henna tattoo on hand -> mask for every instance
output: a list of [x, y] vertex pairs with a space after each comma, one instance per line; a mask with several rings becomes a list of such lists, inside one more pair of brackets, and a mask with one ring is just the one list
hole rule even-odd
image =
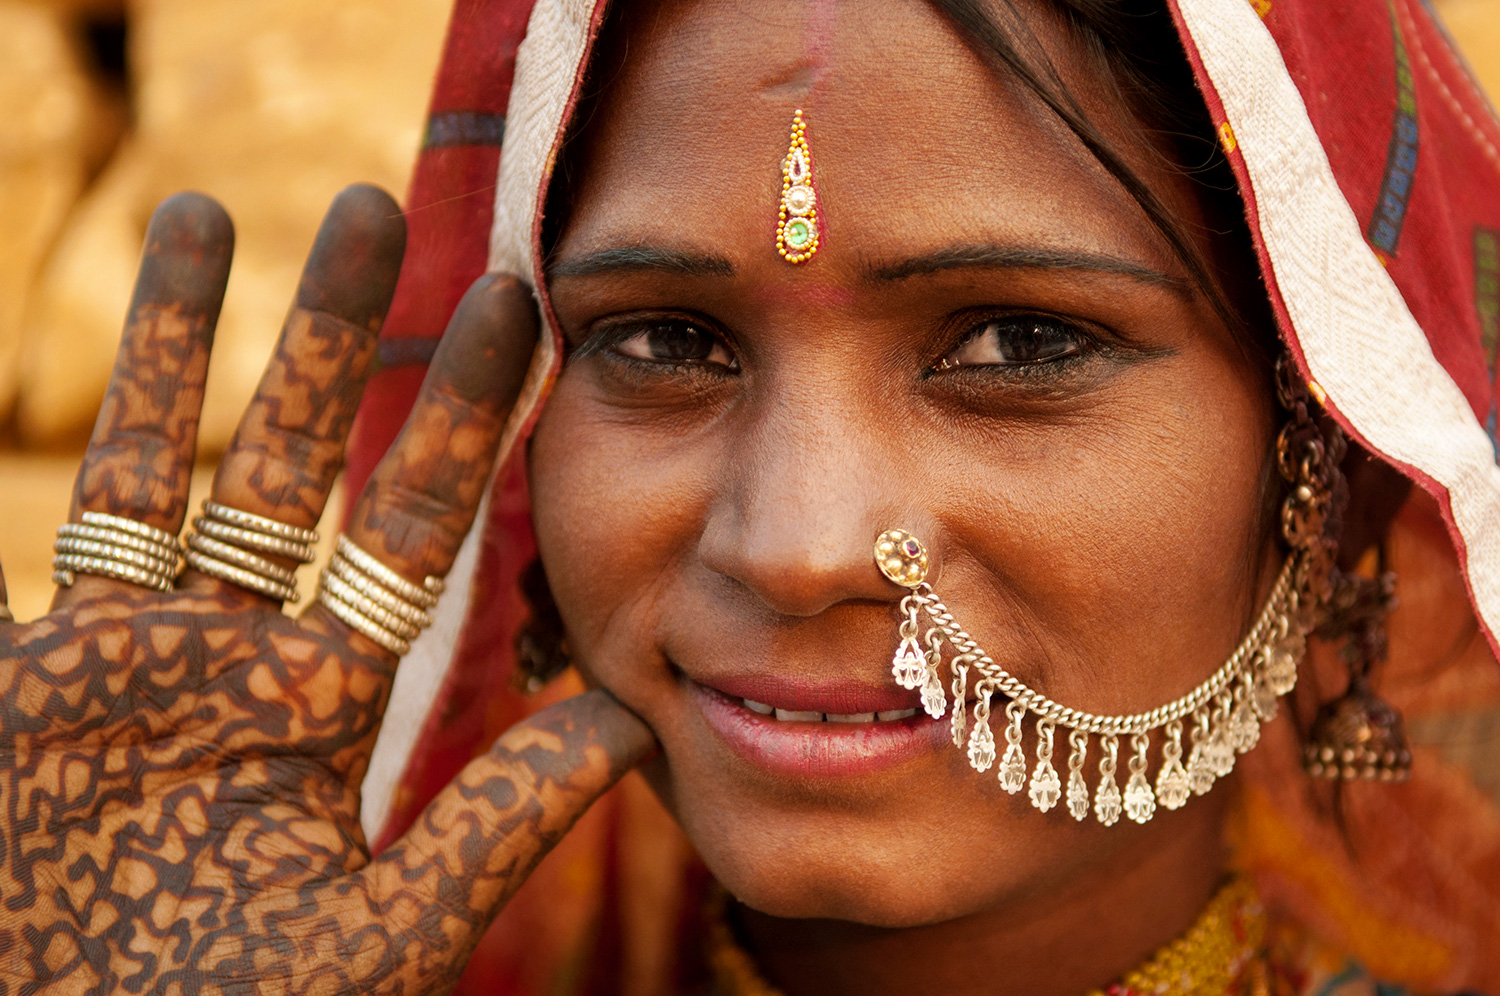
[[371, 863], [358, 821], [358, 788], [390, 689], [389, 665], [350, 650], [346, 636], [301, 624], [232, 589], [161, 596], [121, 585], [118, 596], [82, 600], [39, 622], [0, 629], [0, 876], [0, 993], [435, 993], [452, 987], [477, 939], [503, 902], [585, 807], [651, 747], [650, 732], [601, 691], [561, 704], [511, 732], [445, 791], [408, 836]]
[[[35, 623], [0, 626], [0, 994], [288, 994], [443, 993], [452, 987], [479, 936], [509, 895], [590, 803], [655, 746], [647, 727], [602, 691], [564, 702], [513, 729], [445, 790], [408, 834], [372, 862], [359, 824], [359, 789], [393, 684], [394, 659], [317, 606], [294, 620], [264, 598], [203, 575], [166, 594], [102, 578], [81, 579], [55, 611]], [[326, 225], [274, 361], [215, 483], [215, 499], [295, 524], [312, 525], [327, 496], [401, 256], [402, 228], [388, 197], [366, 189], [344, 195]], [[175, 532], [182, 521], [208, 354], [232, 243], [227, 215], [200, 195], [179, 195], [157, 213], [116, 369], [75, 491], [74, 510], [107, 511]], [[351, 529], [394, 566], [419, 576], [445, 571], [474, 516], [505, 421], [523, 378], [538, 326], [526, 290], [513, 280], [488, 277], [464, 300], [396, 453], [378, 470]]]

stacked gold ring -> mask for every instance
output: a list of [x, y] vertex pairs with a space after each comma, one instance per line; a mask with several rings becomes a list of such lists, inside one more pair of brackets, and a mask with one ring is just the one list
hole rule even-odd
[[265, 554], [283, 557], [302, 563], [311, 563], [315, 558], [314, 544], [319, 540], [316, 532], [208, 500], [203, 503], [203, 515], [193, 520], [193, 531], [186, 538], [188, 549], [184, 555], [188, 565], [203, 573], [281, 601], [297, 602], [301, 596], [296, 588], [295, 571], [268, 559]]
[[64, 524], [58, 528], [54, 545], [53, 582], [64, 587], [72, 587], [78, 574], [90, 574], [109, 577], [166, 592], [171, 590], [179, 572], [182, 549], [175, 535], [130, 519], [105, 513], [88, 511], [81, 514], [81, 522]]
[[429, 611], [436, 606], [445, 586], [441, 579], [428, 575], [420, 586], [405, 579], [341, 534], [338, 538], [334, 556], [320, 574], [318, 601], [349, 626], [398, 656], [405, 655], [410, 649], [410, 641], [433, 622]]

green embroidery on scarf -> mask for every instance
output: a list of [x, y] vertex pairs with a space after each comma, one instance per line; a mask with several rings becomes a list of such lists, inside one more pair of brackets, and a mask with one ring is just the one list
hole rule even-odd
[[1475, 280], [1475, 307], [1480, 326], [1480, 338], [1491, 375], [1496, 372], [1497, 348], [1500, 344], [1500, 231], [1477, 225], [1473, 233], [1474, 276]]
[[1417, 166], [1419, 134], [1415, 85], [1409, 57], [1394, 5], [1389, 1], [1395, 62], [1396, 106], [1384, 175], [1367, 236], [1372, 245], [1385, 254], [1394, 255], [1399, 241]]

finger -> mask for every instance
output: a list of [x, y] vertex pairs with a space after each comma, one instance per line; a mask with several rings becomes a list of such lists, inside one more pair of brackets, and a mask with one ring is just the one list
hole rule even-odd
[[488, 924], [546, 854], [600, 795], [655, 751], [655, 739], [647, 726], [605, 691], [595, 690], [552, 706], [506, 732], [487, 754], [473, 761], [433, 800], [409, 831], [355, 876], [384, 923], [394, 932], [389, 948], [413, 954], [402, 968], [408, 992], [445, 991], [439, 985], [459, 971]]
[[446, 574], [482, 498], [506, 421], [521, 389], [537, 339], [537, 319], [529, 290], [513, 277], [487, 274], [473, 285], [462, 300], [442, 340], [417, 401], [399, 437], [375, 471], [354, 508], [346, 531], [351, 540], [395, 571], [413, 581]]
[[343, 462], [344, 446], [376, 349], [379, 332], [391, 302], [404, 253], [406, 226], [398, 204], [380, 188], [364, 185], [349, 187], [335, 199], [320, 228], [273, 356], [216, 472], [210, 494], [214, 502], [306, 529], [317, 524]]
[[143, 257], [111, 378], [74, 490], [70, 518], [76, 521], [82, 511], [106, 512], [175, 534], [179, 531], [185, 508], [210, 350], [226, 286], [234, 244], [233, 226], [226, 212], [212, 199], [198, 193], [179, 193], [161, 203], [147, 227]]

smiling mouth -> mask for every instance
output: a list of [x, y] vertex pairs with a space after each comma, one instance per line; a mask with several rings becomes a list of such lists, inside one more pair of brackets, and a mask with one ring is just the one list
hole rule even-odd
[[908, 708], [882, 711], [840, 714], [811, 711], [796, 711], [778, 708], [746, 698], [740, 700], [743, 706], [750, 711], [782, 722], [831, 723], [856, 724], [899, 721], [915, 716], [918, 710], [914, 708]]
[[888, 690], [843, 686], [806, 687], [775, 679], [714, 682], [745, 687], [721, 688], [687, 679], [686, 685], [699, 707], [701, 716], [718, 740], [743, 762], [766, 774], [803, 781], [867, 776], [935, 753], [951, 736], [948, 722], [934, 720], [910, 703], [912, 695], [894, 687]]

